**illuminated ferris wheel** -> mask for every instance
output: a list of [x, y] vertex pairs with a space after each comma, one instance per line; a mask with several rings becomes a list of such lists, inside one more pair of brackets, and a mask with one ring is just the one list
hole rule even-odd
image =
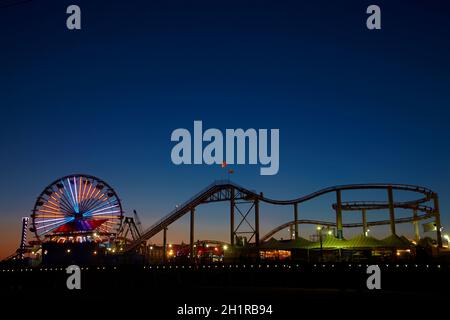
[[38, 241], [42, 241], [48, 238], [94, 239], [94, 235], [96, 241], [114, 236], [120, 227], [123, 216], [122, 206], [120, 200], [112, 187], [100, 179], [93, 176], [83, 175], [70, 175], [57, 180], [44, 189], [38, 198], [35, 205], [31, 216], [32, 220], [32, 226], [29, 231], [34, 232]]

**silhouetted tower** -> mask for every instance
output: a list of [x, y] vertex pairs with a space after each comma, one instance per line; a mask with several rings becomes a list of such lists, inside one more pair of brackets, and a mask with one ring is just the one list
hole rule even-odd
[[23, 217], [22, 220], [22, 229], [21, 240], [19, 249], [20, 253], [20, 258], [23, 259], [24, 257], [24, 253], [27, 242], [27, 233], [28, 227], [29, 217]]

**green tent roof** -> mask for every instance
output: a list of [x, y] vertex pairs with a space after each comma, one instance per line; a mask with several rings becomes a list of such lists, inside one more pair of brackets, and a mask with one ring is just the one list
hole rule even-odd
[[297, 240], [281, 241], [280, 240], [280, 245], [284, 246], [287, 249], [296, 249], [294, 248], [301, 249], [305, 249], [309, 247], [312, 243], [312, 242], [305, 239], [301, 237], [300, 236]]
[[[345, 248], [348, 241], [348, 240], [343, 239], [339, 239], [335, 237], [332, 235], [327, 235], [323, 238], [322, 245], [323, 249], [336, 249]], [[312, 244], [307, 248], [310, 249], [320, 249], [321, 245], [319, 240], [317, 242], [310, 243]]]
[[277, 241], [276, 239], [272, 238], [270, 239], [266, 242], [261, 245], [260, 248], [265, 249], [277, 249], [281, 250], [290, 249], [304, 249], [308, 248], [312, 242], [300, 237], [296, 240], [283, 240]]
[[382, 240], [383, 243], [383, 247], [390, 248], [408, 248], [412, 247], [412, 244], [408, 240], [403, 237], [400, 237], [396, 235], [392, 235]]
[[265, 248], [272, 249], [278, 249], [279, 243], [280, 242], [273, 237], [270, 238], [270, 239], [260, 245], [260, 248], [265, 249]]
[[361, 235], [359, 235], [347, 241], [346, 246], [346, 248], [351, 248], [349, 249], [356, 248], [370, 248], [383, 247], [383, 242], [373, 237]]
[[[379, 240], [373, 237], [361, 235], [355, 237], [349, 240], [336, 238], [332, 235], [325, 235], [321, 244], [323, 249], [354, 249], [377, 248], [392, 248], [405, 249], [410, 248], [414, 245], [406, 238], [392, 235], [382, 240]], [[259, 246], [262, 249], [284, 250], [295, 249], [320, 249], [321, 246], [320, 241], [312, 242], [300, 237], [298, 240], [277, 240], [273, 237]]]

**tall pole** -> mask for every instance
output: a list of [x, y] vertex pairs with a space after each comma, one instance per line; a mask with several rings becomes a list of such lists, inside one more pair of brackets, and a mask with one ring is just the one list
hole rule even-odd
[[190, 214], [190, 253], [191, 261], [194, 261], [194, 234], [195, 212], [195, 208], [192, 208]]
[[391, 235], [396, 235], [395, 219], [394, 202], [393, 194], [393, 190], [392, 186], [389, 186], [388, 189], [388, 202], [389, 206], [390, 222]]
[[320, 227], [319, 231], [318, 229], [319, 234], [320, 244], [320, 261], [323, 262], [323, 232], [322, 234], [323, 230], [323, 227]]
[[442, 248], [443, 247], [442, 240], [441, 231], [440, 212], [438, 197], [438, 195], [436, 192], [433, 196], [434, 204], [436, 231], [437, 240], [438, 248]]
[[22, 259], [24, 258], [24, 254], [26, 243], [27, 245], [27, 235], [29, 218], [27, 217], [23, 217], [22, 220], [22, 230], [20, 246], [20, 258]]
[[294, 206], [294, 230], [295, 240], [298, 240], [299, 236], [298, 221], [298, 203], [295, 203]]
[[336, 211], [336, 220], [337, 232], [337, 236], [339, 239], [343, 239], [343, 233], [342, 214], [342, 205], [341, 194], [341, 190], [337, 190], [336, 193], [337, 204]]
[[164, 227], [163, 232], [163, 262], [166, 263], [167, 259], [167, 227]]
[[234, 236], [235, 232], [234, 227], [234, 219], [235, 213], [234, 215], [235, 205], [235, 191], [233, 187], [231, 187], [230, 192], [230, 242], [231, 246], [234, 246], [235, 242], [235, 238]]
[[417, 209], [414, 209], [413, 212], [414, 219], [413, 224], [414, 224], [415, 240], [417, 244], [420, 240], [419, 224], [419, 220], [417, 218]]
[[366, 209], [364, 207], [362, 210], [362, 215], [363, 231], [363, 235], [366, 236], [368, 235], [367, 230], [368, 230], [367, 225], [366, 213]]
[[259, 199], [256, 199], [255, 202], [255, 242], [256, 246], [259, 246]]

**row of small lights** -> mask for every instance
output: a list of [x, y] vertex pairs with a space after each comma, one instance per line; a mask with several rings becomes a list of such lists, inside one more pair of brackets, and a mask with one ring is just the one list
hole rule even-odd
[[[109, 252], [116, 253], [116, 249], [111, 248], [107, 248], [108, 253]], [[225, 245], [223, 246], [223, 250], [227, 250], [229, 246]], [[67, 249], [66, 252], [66, 253], [70, 254], [71, 253], [71, 249]], [[93, 255], [97, 255], [98, 252], [97, 251], [93, 251]], [[150, 250], [152, 250], [155, 248], [152, 246], [150, 246]], [[169, 244], [168, 247], [171, 248], [172, 248], [172, 244]], [[119, 251], [123, 251], [123, 248], [120, 248]], [[206, 248], [209, 248], [209, 245], [206, 245]], [[194, 245], [194, 249], [195, 248], [198, 246]], [[33, 256], [35, 253], [36, 252], [32, 252]]]
[[[160, 266], [144, 266], [143, 269], [149, 269], [147, 270], [156, 269], [198, 269], [211, 269], [211, 265], [194, 266], [190, 265], [172, 266], [171, 265], [167, 266], [164, 265]], [[42, 268], [38, 269], [27, 268], [23, 269], [3, 269], [2, 272], [30, 272], [35, 270], [44, 271], [64, 271], [64, 268]], [[271, 264], [263, 265], [255, 265], [251, 264], [248, 268], [286, 268], [291, 269], [293, 266], [284, 264], [279, 266], [280, 265], [269, 265]], [[334, 264], [330, 265], [320, 264], [314, 264], [313, 267], [316, 268], [324, 268], [328, 267], [335, 268]], [[351, 268], [355, 267], [357, 268], [368, 267], [368, 264], [364, 265], [360, 264], [349, 264], [348, 267]], [[247, 265], [235, 265], [229, 264], [228, 268], [247, 268]], [[91, 267], [92, 271], [93, 270], [105, 271], [107, 267], [102, 267]], [[392, 266], [397, 268], [402, 267], [408, 268], [411, 265], [405, 264], [403, 265], [397, 264]], [[80, 270], [90, 270], [90, 267], [81, 267]], [[392, 265], [389, 264], [379, 266], [388, 268]], [[223, 269], [228, 267], [225, 265], [221, 265], [222, 270]], [[107, 268], [109, 269], [117, 270], [118, 267]], [[426, 264], [425, 267], [429, 269], [431, 265]], [[215, 269], [219, 268], [219, 265], [213, 265]], [[422, 266], [415, 264], [414, 267], [417, 268]], [[297, 268], [301, 268], [301, 266], [297, 264], [295, 267]], [[437, 268], [440, 269], [442, 265], [436, 265]]]

